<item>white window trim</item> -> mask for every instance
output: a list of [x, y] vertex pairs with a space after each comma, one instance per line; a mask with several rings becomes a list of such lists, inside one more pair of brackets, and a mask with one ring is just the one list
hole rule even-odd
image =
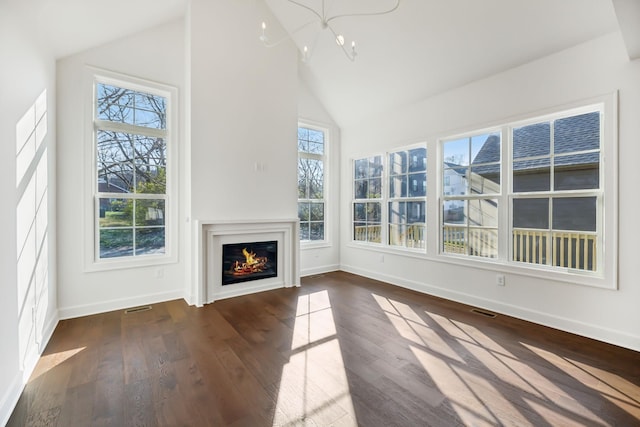
[[[428, 193], [429, 173], [428, 165], [429, 153], [426, 142], [422, 142], [397, 148], [389, 151], [384, 154], [383, 165], [383, 218], [384, 238], [385, 236], [384, 245], [395, 250], [419, 253], [424, 253], [428, 251], [428, 237], [426, 239], [424, 248], [415, 248], [397, 245], [391, 245], [389, 242], [389, 203], [393, 201], [414, 202], [425, 202], [425, 235], [428, 236], [428, 231], [427, 225], [429, 221], [428, 207], [429, 191]], [[417, 197], [391, 197], [389, 185], [390, 173], [389, 156], [394, 153], [405, 151], [406, 152], [418, 148], [424, 148], [426, 152], [427, 164], [425, 172], [427, 177], [427, 187], [425, 196]]]
[[[428, 237], [429, 229], [428, 225], [430, 216], [429, 209], [429, 160], [430, 157], [428, 145], [425, 141], [421, 141], [391, 149], [385, 152], [377, 152], [369, 154], [355, 155], [350, 160], [350, 174], [351, 196], [349, 233], [350, 233], [349, 241], [348, 245], [352, 247], [371, 247], [381, 249], [385, 252], [391, 253], [423, 255], [429, 252], [429, 239], [427, 236], [425, 248], [415, 248], [389, 244], [389, 218], [388, 211], [390, 201], [403, 201], [407, 202], [416, 201], [425, 201], [425, 233]], [[427, 189], [425, 197], [417, 197], [391, 198], [389, 192], [389, 180], [390, 176], [389, 171], [389, 155], [401, 151], [408, 151], [417, 148], [425, 148], [427, 155], [427, 166], [426, 170], [427, 178]], [[382, 164], [383, 166], [381, 195], [381, 199], [356, 199], [354, 186], [355, 182], [355, 161], [362, 159], [369, 158], [382, 155]], [[368, 200], [381, 202], [381, 243], [355, 240], [353, 231], [354, 219], [354, 204], [357, 202], [365, 202]]]
[[[530, 113], [495, 121], [484, 126], [471, 127], [427, 139], [427, 197], [429, 201], [426, 206], [427, 226], [427, 251], [415, 251], [393, 246], [353, 240], [354, 170], [355, 160], [385, 154], [377, 152], [353, 155], [350, 160], [350, 188], [351, 195], [348, 247], [466, 267], [571, 284], [614, 290], [618, 289], [618, 123], [618, 91], [611, 93]], [[600, 260], [604, 266], [597, 273], [509, 261], [511, 250], [511, 239], [502, 235], [511, 232], [511, 214], [509, 189], [503, 182], [498, 200], [502, 210], [499, 217], [498, 230], [500, 242], [499, 257], [495, 259], [447, 254], [441, 254], [441, 206], [443, 198], [442, 189], [442, 142], [462, 136], [493, 130], [501, 130], [502, 142], [501, 177], [505, 178], [510, 171], [510, 155], [511, 145], [509, 127], [539, 122], [548, 117], [557, 117], [570, 113], [575, 114], [593, 110], [595, 105], [600, 105], [603, 113], [601, 124], [601, 154], [600, 177], [602, 186], [601, 226], [603, 232], [599, 232], [598, 243], [603, 251]], [[387, 239], [385, 231], [388, 222], [385, 208], [382, 212], [383, 230], [383, 243]], [[388, 151], [393, 152], [403, 148], [399, 147]], [[383, 179], [383, 196], [386, 185]], [[387, 169], [385, 157], [383, 164]]]
[[[445, 254], [439, 250], [435, 260], [448, 263], [469, 266], [501, 272], [608, 289], [617, 289], [618, 191], [618, 176], [617, 172], [618, 154], [617, 115], [617, 92], [527, 115], [522, 117], [509, 120], [497, 126], [442, 137], [437, 140], [438, 154], [438, 179], [442, 179], [442, 145], [444, 141], [501, 127], [503, 140], [501, 148], [502, 160], [501, 170], [502, 180], [499, 214], [499, 259], [493, 259]], [[517, 127], [552, 119], [595, 111], [599, 107], [602, 113], [601, 128], [601, 154], [600, 177], [603, 206], [599, 206], [599, 212], [603, 218], [599, 218], [598, 243], [600, 250], [598, 259], [599, 267], [597, 272], [592, 272], [573, 269], [511, 261], [512, 241], [510, 237], [512, 229], [511, 207], [512, 195], [512, 184], [510, 176], [511, 164], [511, 129]], [[441, 234], [442, 218], [439, 217], [437, 229], [431, 231], [439, 234], [438, 247], [442, 249]], [[443, 199], [441, 182], [439, 180], [437, 189], [440, 207]], [[573, 191], [565, 194], [577, 195], [581, 191]], [[505, 188], [504, 182], [508, 182], [509, 189]], [[438, 215], [442, 215], [440, 208]]]
[[[83, 77], [84, 109], [83, 167], [84, 171], [83, 197], [84, 269], [87, 272], [161, 265], [178, 262], [178, 199], [177, 195], [178, 185], [177, 181], [178, 149], [178, 93], [177, 88], [167, 85], [135, 77], [87, 66]], [[97, 255], [98, 238], [95, 219], [98, 205], [96, 177], [97, 173], [95, 134], [95, 88], [97, 82], [109, 84], [139, 91], [157, 94], [168, 99], [166, 116], [167, 124], [167, 180], [166, 184], [165, 253], [160, 255], [99, 259]], [[145, 129], [145, 133], [154, 133], [152, 129]], [[117, 124], [109, 123], [108, 127], [117, 127]]]
[[[386, 211], [386, 207], [385, 203], [387, 199], [386, 195], [387, 189], [387, 184], [385, 181], [388, 166], [385, 152], [375, 152], [367, 155], [353, 156], [350, 160], [350, 190], [351, 200], [350, 207], [349, 242], [354, 245], [359, 246], [365, 246], [379, 248], [389, 248], [390, 246], [386, 243], [388, 238], [387, 233], [388, 216]], [[381, 179], [381, 198], [377, 199], [357, 199], [355, 196], [355, 166], [356, 160], [368, 159], [377, 156], [381, 156], [383, 169]], [[368, 202], [379, 202], [381, 205], [381, 228], [380, 233], [381, 243], [366, 241], [354, 240], [354, 207], [355, 203], [366, 203]], [[397, 249], [402, 250], [402, 248], [393, 246], [393, 249]]]
[[[324, 136], [324, 151], [323, 155], [311, 154], [306, 154], [302, 157], [313, 158], [318, 158], [322, 160], [323, 164], [323, 192], [324, 214], [324, 240], [300, 240], [300, 250], [328, 247], [332, 247], [331, 232], [333, 226], [330, 213], [331, 205], [330, 201], [331, 190], [330, 186], [331, 168], [330, 162], [333, 136], [329, 125], [320, 123], [305, 119], [298, 120], [298, 128], [306, 128], [323, 132]], [[298, 151], [298, 159], [300, 156], [300, 151]]]
[[[438, 140], [437, 193], [437, 212], [438, 210], [437, 221], [438, 226], [437, 233], [437, 250], [434, 252], [440, 256], [457, 258], [463, 260], [472, 259], [476, 259], [489, 262], [504, 259], [506, 249], [502, 245], [501, 231], [503, 226], [505, 216], [502, 211], [505, 197], [504, 180], [505, 159], [504, 154], [505, 138], [506, 132], [502, 127], [496, 126], [453, 135]], [[500, 134], [500, 146], [501, 150], [500, 167], [500, 192], [496, 193], [478, 194], [474, 195], [468, 191], [463, 195], [446, 195], [443, 193], [444, 185], [444, 169], [442, 166], [444, 159], [444, 153], [443, 146], [445, 142], [487, 134]], [[445, 253], [442, 246], [444, 246], [442, 228], [444, 224], [443, 211], [443, 205], [446, 200], [459, 200], [463, 201], [478, 200], [485, 200], [487, 199], [494, 199], [498, 201], [498, 222], [497, 226], [498, 236], [498, 254], [497, 258], [488, 258], [470, 255], [466, 255], [451, 253]], [[465, 226], [468, 230], [469, 225]]]

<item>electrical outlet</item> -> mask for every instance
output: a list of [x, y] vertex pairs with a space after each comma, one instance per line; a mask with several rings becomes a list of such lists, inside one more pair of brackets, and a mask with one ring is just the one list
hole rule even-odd
[[505, 286], [505, 275], [503, 274], [497, 274], [496, 277], [496, 284], [499, 286]]

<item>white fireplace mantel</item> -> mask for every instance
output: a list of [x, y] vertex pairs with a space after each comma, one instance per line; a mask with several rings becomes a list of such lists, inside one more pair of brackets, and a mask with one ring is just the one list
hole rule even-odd
[[[197, 232], [198, 236], [196, 260], [198, 275], [198, 279], [194, 297], [195, 304], [199, 306], [221, 299], [279, 288], [296, 286], [300, 286], [299, 257], [299, 225], [298, 218], [292, 219], [234, 220], [200, 220], [196, 221]], [[277, 277], [229, 285], [222, 287], [222, 245], [229, 243], [240, 243], [261, 240], [278, 240], [278, 272]]]

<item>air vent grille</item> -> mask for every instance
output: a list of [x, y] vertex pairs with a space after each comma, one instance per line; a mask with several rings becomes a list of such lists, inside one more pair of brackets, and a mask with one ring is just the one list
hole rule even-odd
[[145, 306], [143, 306], [126, 309], [124, 312], [126, 314], [131, 314], [146, 311], [150, 310], [153, 308], [149, 305]]
[[487, 317], [491, 318], [495, 318], [496, 316], [496, 314], [485, 311], [479, 309], [473, 308], [475, 309], [471, 309], [471, 312]]

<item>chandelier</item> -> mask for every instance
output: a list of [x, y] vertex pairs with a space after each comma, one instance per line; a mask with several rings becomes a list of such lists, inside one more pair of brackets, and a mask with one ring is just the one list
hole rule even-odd
[[[401, 0], [395, 0], [395, 4], [387, 10], [340, 14], [328, 16], [325, 4], [325, 0], [321, 0], [321, 9], [319, 10], [294, 0], [286, 0], [292, 4], [298, 6], [310, 12], [314, 16], [311, 20], [296, 28], [280, 40], [273, 42], [270, 41], [266, 33], [267, 24], [262, 21], [262, 32], [259, 38], [262, 43], [267, 47], [274, 47], [286, 40], [290, 39], [294, 35], [313, 24], [318, 24], [321, 30], [329, 30], [332, 34], [336, 43], [341, 49], [347, 58], [353, 62], [356, 58], [357, 54], [355, 41], [351, 41], [350, 50], [345, 44], [345, 37], [334, 29], [332, 22], [338, 19], [349, 17], [358, 17], [365, 16], [384, 15], [395, 11], [399, 6]], [[305, 61], [309, 60], [311, 54], [308, 46], [304, 45], [302, 52], [302, 60]], [[319, 35], [318, 33], [314, 41], [314, 46]]]

